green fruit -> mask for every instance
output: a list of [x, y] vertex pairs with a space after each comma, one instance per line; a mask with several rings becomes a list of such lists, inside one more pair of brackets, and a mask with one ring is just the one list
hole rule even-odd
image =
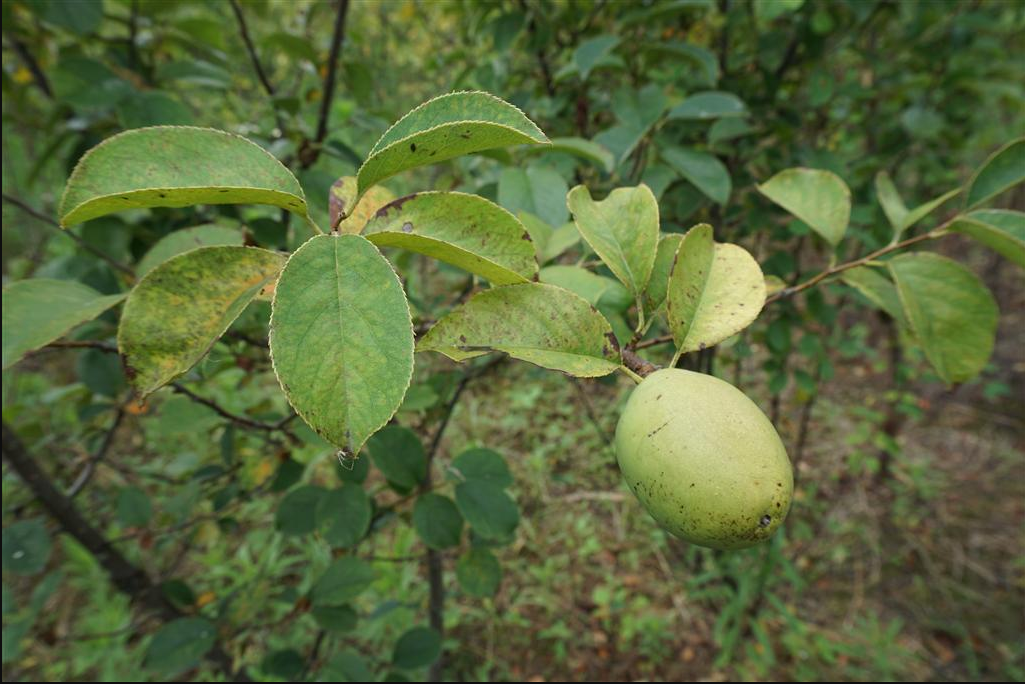
[[650, 374], [631, 394], [616, 429], [616, 454], [626, 482], [648, 512], [667, 531], [689, 542], [718, 549], [737, 549], [751, 546], [772, 536], [789, 511], [793, 490], [792, 468], [783, 444], [770, 421], [748, 397], [730, 384], [712, 376], [678, 369], [666, 369]]

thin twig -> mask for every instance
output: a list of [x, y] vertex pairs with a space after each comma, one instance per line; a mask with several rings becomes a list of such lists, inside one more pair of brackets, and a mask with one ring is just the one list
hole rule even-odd
[[291, 416], [275, 423], [270, 423], [259, 421], [233, 413], [222, 407], [213, 400], [200, 396], [180, 383], [175, 382], [170, 384], [174, 391], [184, 395], [190, 399], [209, 408], [222, 417], [236, 424], [253, 429], [269, 432], [282, 431], [292, 435], [286, 428], [287, 423], [291, 420]]
[[[182, 394], [193, 401], [206, 406], [222, 417], [234, 423], [247, 428], [268, 432], [281, 431], [294, 440], [294, 434], [286, 427], [298, 416], [294, 413], [272, 423], [260, 421], [230, 412], [212, 400], [197, 394], [178, 382], [174, 382], [169, 385], [175, 392]], [[60, 349], [65, 348], [90, 348], [109, 353], [119, 353], [115, 345], [106, 342], [85, 340], [86, 341], [56, 341], [49, 344], [44, 348]]]
[[285, 133], [285, 127], [279, 111], [275, 101], [276, 90], [270, 81], [257, 53], [249, 33], [247, 24], [241, 8], [237, 0], [230, 0], [230, 4], [235, 15], [241, 36], [253, 67], [262, 86], [269, 98], [280, 136], [283, 137]]
[[[479, 366], [466, 372], [459, 382], [445, 407], [443, 415], [433, 436], [428, 450], [426, 475], [419, 491], [424, 494], [434, 486], [432, 469], [434, 460], [439, 449], [442, 438], [461, 396], [471, 381], [479, 377], [487, 370], [502, 362], [505, 356], [498, 356]], [[429, 619], [431, 626], [439, 635], [444, 636], [444, 601], [445, 597], [443, 577], [443, 555], [438, 551], [429, 548], [426, 553], [429, 584]], [[441, 681], [441, 676], [444, 666], [444, 651], [430, 667], [428, 673], [428, 681], [435, 682]]]
[[850, 269], [865, 265], [878, 258], [917, 243], [938, 238], [948, 234], [945, 229], [955, 219], [951, 219], [936, 229], [907, 239], [896, 243], [892, 243], [865, 256], [827, 269], [799, 285], [781, 290], [766, 299], [767, 304], [787, 298], [816, 286], [824, 280]]
[[270, 81], [261, 63], [252, 40], [249, 33], [246, 21], [240, 6], [236, 0], [230, 0], [230, 4], [235, 15], [241, 36], [252, 64], [259, 80], [267, 94], [273, 98], [276, 92], [274, 87]]
[[59, 233], [68, 237], [77, 243], [80, 247], [109, 264], [112, 267], [134, 278], [134, 271], [129, 267], [118, 262], [108, 255], [84, 241], [81, 237], [71, 231], [62, 229], [59, 223], [49, 216], [33, 208], [19, 198], [3, 193], [2, 200], [12, 205], [49, 226], [56, 229]]
[[113, 442], [114, 435], [121, 424], [125, 415], [125, 402], [122, 402], [117, 408], [114, 420], [106, 432], [100, 445], [96, 451], [89, 459], [86, 465], [66, 493], [67, 499], [74, 499], [85, 487], [92, 477], [98, 464], [105, 458]]
[[53, 95], [52, 89], [43, 71], [40, 67], [37, 61], [29, 51], [24, 43], [18, 38], [12, 32], [5, 30], [2, 35], [10, 42], [12, 47], [15, 52], [24, 63], [26, 67], [32, 75], [34, 83], [45, 96], [52, 99]]
[[[123, 555], [94, 527], [82, 516], [71, 500], [60, 492], [39, 465], [39, 460], [29, 453], [20, 439], [5, 421], [2, 426], [2, 455], [51, 516], [65, 531], [90, 552], [107, 574], [117, 589], [159, 615], [166, 622], [182, 617], [182, 613], [167, 599], [145, 570], [133, 564]], [[215, 644], [205, 655], [227, 678], [239, 681], [250, 681], [243, 670], [235, 671], [233, 660], [219, 644]]]
[[327, 136], [328, 131], [329, 117], [337, 80], [336, 76], [340, 54], [344, 38], [346, 19], [350, 0], [339, 0], [335, 21], [331, 49], [328, 60], [327, 69], [324, 79], [323, 94], [316, 133], [311, 145], [304, 145], [307, 151], [300, 154], [300, 160], [303, 168], [308, 168], [314, 164], [319, 157], [321, 147]]

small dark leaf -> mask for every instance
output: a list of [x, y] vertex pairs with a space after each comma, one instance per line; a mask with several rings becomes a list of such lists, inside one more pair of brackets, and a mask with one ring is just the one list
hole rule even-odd
[[395, 666], [405, 669], [413, 669], [427, 666], [436, 661], [441, 654], [442, 638], [435, 630], [425, 627], [415, 627], [404, 633], [397, 642], [394, 651], [392, 661]]

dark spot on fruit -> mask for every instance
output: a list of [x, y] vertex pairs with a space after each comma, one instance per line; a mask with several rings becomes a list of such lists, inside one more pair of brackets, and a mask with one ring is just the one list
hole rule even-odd
[[415, 153], [417, 148], [416, 147], [415, 143], [410, 143], [409, 149], [410, 147], [410, 152], [414, 152]]
[[771, 523], [771, 516], [765, 514], [759, 521], [759, 527], [763, 528], [768, 527]]

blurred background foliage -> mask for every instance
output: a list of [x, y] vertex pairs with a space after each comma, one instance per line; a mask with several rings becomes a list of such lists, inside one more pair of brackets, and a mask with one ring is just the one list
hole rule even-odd
[[[428, 671], [438, 648], [420, 626], [428, 624], [425, 548], [406, 495], [421, 479], [373, 451], [351, 472], [338, 467], [332, 450], [303, 425], [279, 432], [251, 428], [223, 414], [271, 424], [288, 415], [265, 350], [267, 304], [257, 301], [184, 381], [191, 393], [163, 391], [141, 406], [131, 398], [117, 357], [100, 348], [46, 349], [3, 375], [3, 414], [53, 481], [120, 552], [149, 575], [196, 633], [161, 630], [162, 618], [117, 589], [94, 556], [48, 519], [4, 461], [3, 679], [224, 678], [217, 659], [198, 660], [214, 641], [243, 677], [261, 680], [574, 679], [1023, 680], [1025, 287], [1015, 266], [957, 236], [936, 248], [969, 264], [994, 291], [1003, 313], [996, 351], [984, 375], [960, 387], [945, 388], [888, 318], [839, 282], [769, 308], [748, 332], [687, 362], [738, 384], [772, 416], [797, 467], [798, 494], [790, 519], [771, 544], [729, 554], [688, 546], [661, 533], [622, 486], [608, 439], [630, 384], [619, 378], [579, 382], [520, 364], [498, 364], [468, 386], [447, 420], [460, 376], [454, 364], [423, 357], [398, 423], [424, 445], [447, 423], [437, 454], [442, 467], [470, 447], [487, 446], [506, 458], [521, 518], [516, 532], [483, 561], [466, 540], [446, 552], [445, 660]], [[595, 194], [643, 181], [659, 196], [662, 231], [683, 231], [702, 220], [714, 224], [717, 240], [743, 243], [769, 273], [791, 283], [828, 265], [830, 248], [755, 192], [753, 185], [792, 165], [832, 169], [853, 189], [854, 210], [841, 261], [879, 248], [892, 237], [872, 187], [876, 172], [887, 170], [911, 207], [962, 184], [993, 149], [1025, 131], [1025, 4], [998, 0], [734, 0], [308, 1], [6, 0], [3, 11], [3, 277], [75, 279], [107, 294], [128, 290], [142, 258], [159, 239], [184, 228], [216, 222], [253, 244], [290, 251], [310, 236], [307, 227], [265, 207], [140, 210], [88, 222], [61, 236], [51, 220], [69, 172], [84, 151], [120, 130], [158, 124], [209, 126], [240, 133], [263, 145], [297, 173], [323, 226], [330, 184], [355, 170], [384, 129], [410, 108], [442, 92], [484, 89], [520, 106], [551, 138], [572, 138], [552, 149], [487, 153], [404, 174], [386, 184], [397, 194], [426, 187], [476, 192], [549, 227], [541, 257], [551, 265], [588, 262], [564, 206], [567, 188], [585, 182]], [[310, 516], [309, 486], [336, 487], [344, 480], [373, 499], [372, 533], [344, 555]], [[459, 271], [401, 254], [398, 263], [418, 317], [435, 317], [472, 283]], [[308, 592], [334, 556], [360, 556], [375, 569], [359, 596], [328, 616], [311, 610]], [[73, 332], [70, 341], [112, 341], [117, 319], [111, 312]], [[604, 291], [594, 300], [612, 320], [630, 303]], [[707, 181], [710, 158], [726, 166], [729, 183]], [[1022, 209], [1025, 195], [1019, 187], [999, 204]], [[331, 59], [335, 34], [341, 38], [336, 70]]]

